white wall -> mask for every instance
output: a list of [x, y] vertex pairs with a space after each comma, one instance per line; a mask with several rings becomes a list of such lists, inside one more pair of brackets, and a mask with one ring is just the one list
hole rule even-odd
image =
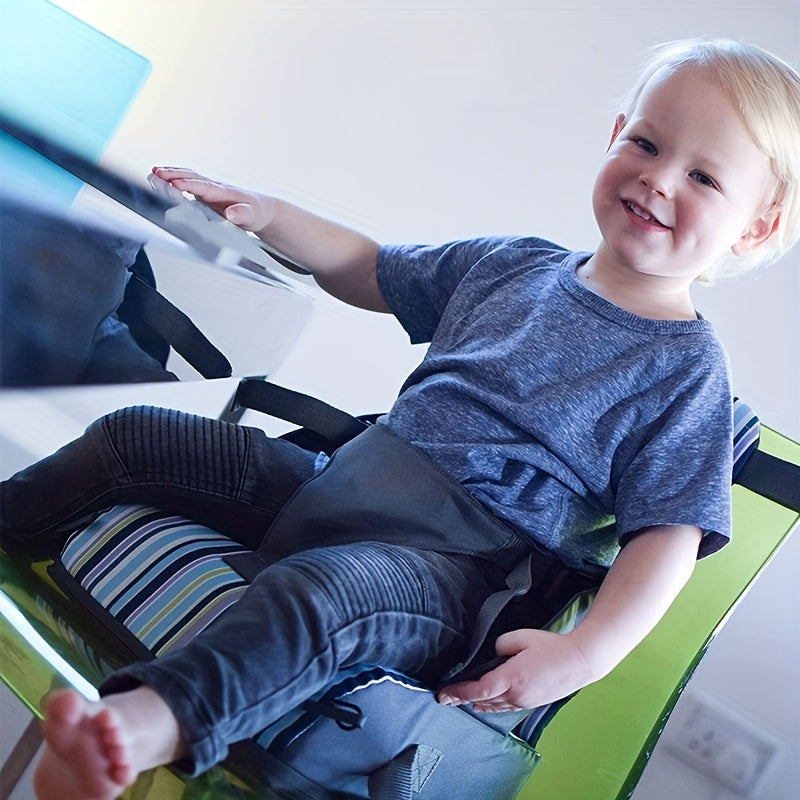
[[[225, 4], [192, 0], [62, 0], [60, 4], [151, 59], [154, 71], [110, 148], [108, 160], [142, 174], [154, 163], [187, 164], [227, 180], [272, 191], [357, 226], [383, 240], [437, 240], [484, 233], [533, 232], [579, 248], [591, 249], [597, 240], [589, 199], [593, 176], [608, 139], [618, 99], [625, 92], [645, 47], [671, 38], [710, 33], [750, 39], [790, 59], [798, 53], [798, 0], [764, 3], [757, 0], [670, 0], [658, 4], [619, 0], [519, 0], [512, 2], [373, 0], [328, 2], [232, 0]], [[738, 388], [773, 426], [800, 437], [798, 325], [795, 312], [800, 276], [797, 253], [758, 280], [698, 292], [697, 304], [716, 321], [731, 353]]]
[[[791, 59], [800, 53], [800, 8], [797, 2], [663, 0], [659, 3], [559, 0], [532, 2], [404, 2], [207, 0], [61, 0], [57, 3], [153, 60], [153, 72], [109, 149], [107, 161], [142, 177], [154, 163], [189, 165], [225, 180], [272, 191], [386, 240], [439, 240], [490, 233], [537, 233], [573, 247], [591, 249], [598, 239], [590, 208], [590, 187], [619, 105], [645, 47], [686, 35], [715, 34], [748, 39]], [[698, 307], [715, 321], [729, 347], [737, 389], [770, 425], [800, 440], [800, 332], [796, 315], [800, 296], [800, 255], [797, 251], [758, 280], [697, 292]], [[694, 683], [748, 710], [800, 750], [793, 677], [800, 666], [798, 648], [785, 645], [787, 591], [799, 578], [796, 540], [748, 599], [702, 667]], [[315, 317], [276, 378], [360, 412], [387, 407], [404, 376], [421, 355], [391, 323], [321, 300]], [[683, 794], [698, 800], [728, 797], [679, 763], [659, 754], [637, 798], [652, 800]], [[60, 398], [62, 411], [81, 421], [132, 398], [128, 388], [91, 401]], [[800, 777], [794, 759], [786, 758], [766, 797], [787, 798]], [[174, 402], [202, 406], [202, 390]], [[219, 401], [216, 395], [206, 401], [213, 413]]]

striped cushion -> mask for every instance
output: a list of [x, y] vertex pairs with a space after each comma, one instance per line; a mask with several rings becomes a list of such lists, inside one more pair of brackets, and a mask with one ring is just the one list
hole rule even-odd
[[733, 473], [732, 477], [734, 482], [750, 454], [757, 449], [760, 436], [760, 421], [752, 409], [740, 399], [735, 398], [733, 407], [734, 433]]
[[62, 554], [62, 565], [84, 589], [154, 654], [159, 655], [171, 648], [183, 644], [239, 599], [247, 584], [224, 560], [224, 556], [245, 551], [244, 547], [216, 532], [179, 516], [168, 515], [162, 510], [140, 505], [120, 505], [103, 514], [91, 524], [71, 537]]

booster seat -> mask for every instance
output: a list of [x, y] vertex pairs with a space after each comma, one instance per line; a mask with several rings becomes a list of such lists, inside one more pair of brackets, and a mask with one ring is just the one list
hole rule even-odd
[[[633, 789], [651, 748], [696, 663], [732, 604], [728, 594], [724, 612], [685, 645], [691, 658], [672, 666], [672, 674], [646, 688], [646, 702], [636, 710], [646, 725], [622, 740], [625, 758], [604, 765], [615, 777], [601, 788], [565, 790], [564, 773], [548, 791], [548, 750], [544, 746], [545, 761], [525, 789], [521, 788], [541, 758], [534, 748], [563, 702], [525, 713], [478, 715], [468, 709], [438, 706], [431, 691], [410, 678], [372, 664], [342, 672], [322, 692], [253, 739], [234, 748], [230, 765], [188, 783], [213, 797], [263, 796], [263, 785], [271, 786], [269, 796], [319, 798], [347, 797], [392, 798], [440, 798], [452, 796], [453, 781], [458, 778], [459, 796], [490, 798], [534, 797], [593, 798], [625, 797]], [[73, 657], [96, 681], [124, 662], [156, 655], [187, 640], [235, 601], [247, 584], [222, 558], [242, 547], [215, 532], [160, 511], [139, 506], [117, 506], [71, 537], [60, 558], [47, 568], [51, 600], [54, 586], [70, 595], [83, 617], [79, 628], [65, 622], [51, 606], [49, 625], [72, 639]], [[786, 516], [786, 508], [780, 508], [781, 520], [756, 548], [748, 547], [737, 580], [748, 582], [797, 521], [799, 466], [758, 449], [760, 431], [757, 419], [743, 403], [735, 403], [735, 481], [795, 511]], [[333, 448], [368, 424], [318, 402], [259, 381], [244, 381], [233, 405], [255, 407], [305, 426], [289, 436], [316, 449]], [[593, 595], [590, 588], [578, 594], [553, 620], [552, 629], [566, 631], [582, 617]], [[555, 719], [558, 723], [589, 695], [589, 709], [598, 690], [587, 687]], [[624, 674], [627, 661], [599, 685], [613, 685], [615, 675]], [[608, 725], [608, 713], [599, 712], [593, 722]], [[623, 689], [632, 703], [637, 693], [626, 682]], [[168, 798], [162, 785], [158, 794], [141, 795]], [[42, 618], [41, 601], [32, 616]]]

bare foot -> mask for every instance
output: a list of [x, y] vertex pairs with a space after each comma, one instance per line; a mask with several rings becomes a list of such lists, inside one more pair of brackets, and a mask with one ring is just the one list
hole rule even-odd
[[52, 798], [84, 798], [88, 800], [113, 800], [130, 781], [131, 768], [119, 745], [119, 732], [110, 709], [94, 706], [73, 690], [62, 690], [51, 695], [46, 701], [45, 718], [42, 727], [47, 746], [34, 775], [34, 786], [37, 797], [41, 800]]
[[34, 789], [39, 800], [114, 800], [143, 770], [172, 761], [184, 754], [182, 740], [177, 723], [168, 708], [156, 693], [145, 687], [140, 687], [131, 692], [109, 696], [99, 703], [91, 703], [74, 690], [68, 689], [55, 692], [47, 698], [42, 726], [46, 747], [34, 776]]

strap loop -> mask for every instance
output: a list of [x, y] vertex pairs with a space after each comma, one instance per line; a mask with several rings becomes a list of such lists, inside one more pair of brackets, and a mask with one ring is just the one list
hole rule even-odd
[[434, 748], [418, 743], [407, 748], [382, 767], [370, 774], [368, 781], [369, 800], [412, 800], [413, 795], [418, 794], [442, 758], [442, 752]]
[[760, 450], [755, 450], [749, 456], [740, 469], [736, 478], [737, 483], [759, 494], [796, 512], [800, 512], [800, 465], [791, 463]]
[[283, 387], [259, 378], [246, 378], [241, 381], [232, 402], [232, 410], [242, 407], [253, 409], [306, 428], [324, 437], [335, 449], [364, 431], [369, 427], [367, 423], [316, 398]]

